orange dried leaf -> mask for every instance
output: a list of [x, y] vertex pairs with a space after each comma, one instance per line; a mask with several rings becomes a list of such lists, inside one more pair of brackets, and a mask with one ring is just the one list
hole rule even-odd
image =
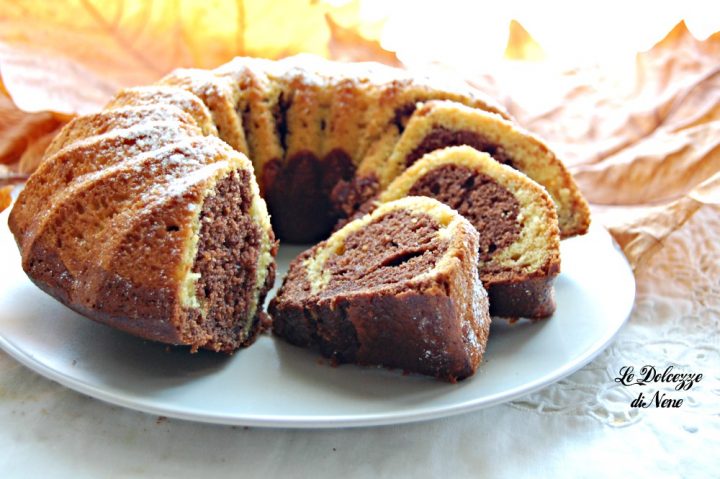
[[572, 171], [589, 201], [600, 204], [641, 204], [662, 202], [678, 198], [720, 169], [720, 122], [715, 121], [702, 124], [676, 132], [661, 130], [599, 163], [579, 166]]
[[[720, 36], [716, 34], [703, 41], [695, 39], [682, 21], [649, 51], [638, 54], [634, 70], [585, 67], [561, 72], [551, 70], [547, 65], [523, 62], [506, 62], [492, 74], [492, 82], [482, 78], [481, 83], [498, 88], [509, 110], [525, 126], [547, 140], [568, 164], [588, 199], [596, 205], [597, 219], [608, 226], [634, 265], [640, 264], [662, 245], [666, 237], [679, 228], [703, 205], [720, 193], [715, 176], [720, 169]], [[511, 45], [517, 47], [523, 44], [521, 32], [516, 27], [511, 34]], [[615, 206], [598, 208], [598, 204]]]
[[509, 28], [509, 34], [507, 43], [504, 54], [505, 58], [511, 60], [521, 60], [537, 61], [545, 59], [545, 53], [542, 48], [522, 25], [516, 20], [511, 20]]
[[[212, 68], [240, 54], [276, 58], [301, 52], [328, 56], [331, 33], [325, 17], [337, 10], [327, 3], [292, 0], [281, 2], [245, 2], [234, 0], [216, 0], [210, 5], [204, 2], [160, 0], [149, 2], [138, 0], [58, 0], [51, 2], [18, 0], [0, 5], [0, 71], [9, 94], [21, 109], [34, 112], [46, 110], [67, 113], [85, 113], [99, 108], [120, 87], [150, 83], [177, 67]], [[379, 46], [376, 50], [361, 47], [365, 59], [387, 61], [390, 57]], [[356, 1], [342, 7], [343, 13], [360, 11]]]
[[12, 201], [11, 196], [12, 186], [6, 186], [4, 187], [0, 187], [0, 212], [9, 207]]
[[638, 54], [635, 69], [615, 68], [585, 68], [562, 71], [554, 71], [546, 65], [513, 62], [497, 69], [495, 83], [503, 89], [509, 111], [525, 126], [547, 140], [569, 164], [598, 163], [645, 139], [659, 129], [671, 131], [716, 117], [720, 96], [716, 87], [720, 66], [717, 61], [720, 56], [720, 35], [714, 35], [703, 41], [696, 40], [681, 21], [667, 36], [648, 52]]
[[18, 109], [8, 97], [0, 95], [0, 164], [10, 164], [18, 162], [28, 147], [33, 144], [36, 140], [54, 132], [65, 123], [66, 119], [60, 118], [48, 112], [38, 113], [27, 113]]
[[324, 2], [303, 0], [289, 0], [281, 2], [253, 1], [242, 2], [246, 13], [243, 22], [245, 54], [270, 58], [278, 58], [302, 52], [315, 54], [326, 57], [328, 53], [327, 43], [329, 38], [329, 31], [324, 18], [325, 14], [331, 7]]
[[53, 56], [31, 47], [9, 45], [0, 43], [0, 72], [7, 90], [15, 105], [21, 110], [27, 112], [57, 112], [67, 114], [77, 113], [84, 114], [99, 110], [118, 88], [118, 84], [114, 83], [70, 59], [60, 56]]
[[639, 207], [635, 209], [624, 208], [620, 211], [609, 211], [599, 216], [622, 249], [634, 270], [639, 267], [662, 247], [666, 238], [679, 229], [697, 212], [702, 205], [685, 197], [670, 204], [652, 207]]
[[613, 236], [623, 249], [629, 261], [634, 269], [638, 267], [662, 247], [666, 238], [679, 229], [701, 208], [706, 205], [720, 205], [720, 172], [716, 172], [681, 198], [666, 204], [653, 206], [619, 207], [596, 207], [595, 212], [600, 221], [606, 225]]
[[30, 143], [21, 156], [17, 166], [18, 172], [22, 174], [30, 174], [35, 171], [45, 158], [44, 157], [45, 151], [54, 138], [59, 132], [62, 127], [58, 127], [57, 129], [39, 137]]
[[4, 186], [17, 184], [22, 182], [26, 180], [30, 176], [26, 173], [21, 173], [15, 170], [16, 168], [4, 165], [0, 165], [0, 186]]
[[357, 30], [341, 26], [332, 19], [330, 15], [326, 15], [326, 20], [330, 29], [329, 52], [331, 59], [343, 61], [374, 61], [393, 66], [400, 66], [401, 64], [394, 52], [385, 51], [378, 41], [367, 39], [360, 35]]

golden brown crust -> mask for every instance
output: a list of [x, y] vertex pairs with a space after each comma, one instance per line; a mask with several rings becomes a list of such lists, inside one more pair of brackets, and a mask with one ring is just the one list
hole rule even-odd
[[[199, 325], [196, 310], [183, 306], [174, 276], [184, 241], [182, 230], [170, 236], [165, 230], [168, 224], [188, 224], [188, 199], [201, 200], [203, 178], [200, 182], [189, 187], [182, 197], [176, 197], [145, 212], [140, 216], [131, 231], [127, 231], [106, 248], [101, 261], [92, 265], [79, 276], [67, 267], [55, 245], [42, 239], [33, 245], [33, 252], [26, 268], [29, 276], [39, 287], [84, 316], [117, 329], [146, 339], [178, 345], [186, 345], [195, 350], [201, 347], [219, 351], [230, 352], [240, 346], [248, 346], [255, 340], [259, 331], [261, 311], [249, 319], [252, 323], [247, 335], [238, 337], [238, 342], [219, 343], [213, 334]], [[261, 302], [274, 280], [274, 262], [265, 283], [260, 289], [259, 295]], [[144, 252], [148, 244], [159, 245], [150, 259]], [[153, 261], [153, 267], [149, 267], [148, 260]]]
[[[149, 122], [124, 129], [117, 129], [98, 136], [92, 136], [67, 146], [47, 158], [34, 173], [19, 196], [11, 213], [9, 221], [19, 243], [24, 246], [25, 240], [34, 236], [38, 228], [42, 226], [48, 214], [68, 193], [68, 187], [79, 184], [84, 181], [84, 177], [127, 160], [140, 154], [154, 151], [167, 143], [173, 143], [199, 134], [200, 130], [196, 126], [169, 122]], [[66, 128], [74, 129], [74, 125], [70, 124]]]
[[[156, 122], [113, 131], [77, 142], [53, 155], [29, 181], [12, 212], [9, 224], [20, 246], [24, 269], [36, 284], [74, 309], [91, 318], [147, 339], [226, 351], [248, 344], [259, 324], [260, 311], [251, 305], [261, 302], [273, 277], [274, 263], [260, 260], [265, 243], [274, 243], [267, 218], [254, 222], [265, 213], [251, 173], [246, 181], [247, 213], [254, 236], [256, 269], [250, 270], [263, 284], [251, 288], [253, 297], [246, 303], [252, 307], [247, 328], [229, 335], [225, 329], [216, 334], [201, 323], [200, 305], [188, 301], [187, 279], [192, 267], [192, 238], [199, 234], [195, 227], [200, 209], [220, 179], [238, 169], [252, 172], [248, 160], [217, 138], [202, 136], [199, 129], [193, 126], [184, 131], [181, 123]], [[41, 202], [49, 181], [51, 203]]]

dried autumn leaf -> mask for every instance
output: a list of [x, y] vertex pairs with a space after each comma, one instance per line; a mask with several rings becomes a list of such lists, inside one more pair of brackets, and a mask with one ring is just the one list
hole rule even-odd
[[100, 109], [118, 88], [118, 84], [106, 79], [77, 62], [62, 56], [51, 55], [36, 48], [0, 43], [0, 74], [7, 90], [15, 105], [22, 111], [43, 114], [50, 112], [86, 114]]
[[720, 121], [712, 121], [674, 132], [659, 130], [643, 140], [624, 149], [599, 163], [579, 166], [572, 171], [589, 201], [600, 204], [609, 204], [630, 205], [663, 202], [679, 197], [687, 192], [720, 169]]
[[[38, 165], [45, 147], [64, 118], [48, 112], [83, 113], [99, 110], [119, 87], [152, 82], [173, 68], [189, 66], [211, 68], [237, 55], [277, 57], [302, 51], [351, 59], [373, 60], [397, 64], [395, 56], [383, 50], [378, 43], [355, 32], [360, 9], [357, 1], [334, 7], [326, 3], [295, 0], [280, 3], [219, 0], [211, 4], [187, 1], [114, 1], [64, 0], [45, 3], [22, 0], [0, 4], [0, 90], [13, 99], [0, 99], [0, 162], [17, 164], [15, 170], [29, 173]], [[330, 17], [334, 12], [355, 27], [342, 26]]]
[[391, 66], [400, 66], [401, 64], [394, 52], [385, 51], [378, 41], [367, 39], [360, 35], [357, 30], [342, 26], [335, 22], [330, 15], [326, 15], [326, 20], [330, 30], [329, 50], [330, 58], [341, 61], [372, 61], [384, 63]]
[[325, 21], [325, 13], [333, 10], [329, 4], [319, 1], [297, 0], [290, 0], [282, 2], [250, 1], [241, 2], [246, 12], [243, 24], [244, 32], [243, 36], [245, 49], [241, 54], [271, 58], [278, 58], [302, 52], [316, 54], [327, 58], [328, 50], [329, 29]]
[[30, 142], [20, 158], [18, 162], [17, 169], [20, 174], [26, 174], [28, 175], [35, 171], [44, 159], [44, 154], [46, 149], [60, 130], [60, 126], [59, 128], [37, 138], [34, 141]]
[[0, 165], [0, 187], [9, 186], [17, 184], [27, 180], [29, 175], [25, 173], [21, 173], [17, 171], [13, 168], [5, 165]]
[[629, 115], [632, 121], [634, 135], [623, 139], [618, 146], [592, 165], [580, 165], [573, 172], [592, 202], [609, 204], [638, 204], [663, 201], [677, 197], [685, 193], [720, 169], [720, 66], [716, 63], [720, 55], [720, 35], [715, 35], [702, 42], [695, 40], [682, 23], [650, 51], [638, 56], [638, 86], [632, 106], [654, 104], [653, 109], [644, 108]]
[[660, 248], [672, 233], [680, 228], [701, 208], [706, 205], [720, 205], [720, 171], [696, 187], [685, 196], [668, 204], [655, 206], [643, 206], [631, 208], [596, 208], [596, 211], [622, 248], [634, 269], [640, 266]]
[[508, 41], [504, 53], [504, 57], [509, 60], [523, 60], [538, 61], [545, 58], [545, 53], [542, 48], [520, 23], [515, 20], [511, 20], [509, 28], [509, 32]]
[[[662, 40], [648, 51], [637, 55], [635, 70], [585, 67], [566, 71], [554, 71], [545, 65], [532, 62], [506, 62], [492, 74], [491, 81], [481, 77], [477, 82], [497, 89], [510, 112], [525, 126], [547, 140], [569, 165], [585, 195], [595, 205], [596, 219], [608, 226], [634, 266], [641, 263], [660, 247], [666, 237], [679, 228], [710, 198], [720, 196], [720, 186], [715, 179], [720, 166], [720, 35], [716, 34], [703, 41], [695, 40], [682, 21]], [[599, 204], [616, 206], [599, 208]]]
[[[346, 17], [358, 14], [357, 0], [338, 8], [322, 1], [292, 0], [281, 2], [245, 2], [234, 0], [216, 0], [210, 5], [204, 2], [161, 0], [150, 2], [139, 0], [58, 0], [51, 2], [17, 0], [0, 4], [0, 72], [8, 92], [20, 109], [34, 112], [46, 110], [67, 113], [85, 113], [99, 108], [120, 87], [150, 83], [176, 67], [212, 68], [240, 54], [275, 58], [302, 52], [328, 56], [331, 33], [326, 17], [337, 10]], [[382, 61], [393, 60], [382, 49], [372, 50], [364, 48], [363, 55]], [[339, 31], [351, 36], [352, 31], [335, 25]], [[336, 37], [335, 53], [339, 54]], [[349, 46], [339, 49], [349, 51]]]
[[635, 137], [627, 139], [620, 147], [597, 163], [577, 166], [574, 173], [589, 199], [597, 203], [625, 205], [639, 205], [674, 200], [657, 206], [642, 206], [611, 209], [601, 217], [636, 268], [663, 245], [666, 238], [685, 224], [704, 204], [720, 204], [720, 93], [720, 69], [716, 63], [720, 53], [720, 35], [713, 35], [704, 42], [696, 41], [681, 23], [662, 41], [647, 53], [638, 56], [638, 86], [636, 104], [656, 102], [652, 112], [637, 112], [633, 122]]
[[11, 196], [12, 186], [6, 186], [4, 187], [0, 187], [0, 212], [9, 207], [12, 201]]
[[0, 164], [9, 164], [18, 162], [26, 151], [37, 139], [42, 138], [49, 134], [54, 134], [67, 120], [47, 112], [37, 113], [27, 113], [17, 108], [7, 96], [0, 95]]
[[718, 94], [713, 85], [716, 81], [720, 48], [720, 35], [716, 34], [703, 41], [695, 40], [684, 23], [680, 22], [667, 36], [647, 52], [638, 54], [634, 70], [623, 64], [556, 70], [546, 64], [531, 62], [507, 62], [497, 68], [493, 74], [496, 83], [500, 87], [508, 109], [524, 126], [547, 140], [569, 164], [574, 165], [600, 162], [641, 141], [659, 129], [672, 130], [717, 108]]

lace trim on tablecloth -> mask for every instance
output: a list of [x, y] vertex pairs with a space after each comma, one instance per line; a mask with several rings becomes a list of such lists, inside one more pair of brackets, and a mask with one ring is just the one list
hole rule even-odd
[[661, 250], [640, 270], [636, 271], [637, 289], [636, 302], [630, 319], [613, 343], [590, 364], [576, 373], [538, 392], [509, 403], [510, 407], [545, 414], [591, 417], [609, 426], [620, 427], [632, 425], [653, 414], [667, 414], [671, 412], [650, 408], [631, 408], [630, 403], [638, 394], [638, 386], [626, 387], [614, 381], [621, 367], [631, 365], [637, 369], [649, 363], [662, 370], [671, 365], [677, 370], [704, 374], [703, 380], [687, 391], [675, 392], [672, 385], [652, 385], [653, 389], [670, 396], [683, 398], [683, 406], [673, 411], [685, 415], [720, 415], [720, 277], [720, 244], [715, 240], [720, 234], [720, 207], [705, 207], [694, 216], [685, 227], [671, 236]]

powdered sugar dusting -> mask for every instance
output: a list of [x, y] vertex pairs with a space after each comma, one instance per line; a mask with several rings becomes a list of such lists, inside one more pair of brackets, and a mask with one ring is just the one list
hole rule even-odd
[[203, 99], [215, 97], [228, 97], [230, 86], [223, 77], [216, 76], [211, 71], [196, 69], [176, 69], [171, 73], [160, 81], [160, 84], [171, 85], [186, 89], [195, 95]]
[[118, 139], [123, 140], [124, 146], [122, 152], [126, 157], [134, 153], [150, 151], [159, 149], [183, 137], [192, 137], [200, 134], [200, 130], [192, 124], [187, 125], [178, 123], [174, 121], [149, 121], [136, 124], [126, 128], [119, 128], [105, 134], [94, 136], [79, 141], [68, 147], [73, 149], [82, 148], [92, 151], [93, 148], [102, 148], [104, 143], [111, 142], [116, 143]]
[[108, 108], [116, 108], [129, 105], [138, 106], [149, 106], [156, 107], [161, 104], [173, 105], [195, 116], [200, 111], [204, 111], [209, 119], [209, 113], [206, 106], [202, 102], [196, 95], [178, 86], [166, 85], [155, 85], [151, 86], [135, 87], [123, 90], [117, 95], [115, 99], [108, 104]]
[[156, 105], [124, 106], [102, 111], [99, 115], [110, 117], [114, 127], [119, 128], [125, 128], [142, 123], [165, 121], [165, 122], [176, 121], [184, 123], [194, 124], [194, 120], [186, 112], [174, 105], [170, 104]]

